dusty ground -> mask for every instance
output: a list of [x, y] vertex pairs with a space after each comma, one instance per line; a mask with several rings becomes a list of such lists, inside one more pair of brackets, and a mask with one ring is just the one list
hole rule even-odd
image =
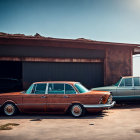
[[16, 116], [14, 117], [10, 117], [0, 116], [0, 125], [8, 123], [17, 123], [21, 125], [17, 126], [13, 126], [13, 130], [0, 130], [0, 140], [140, 140], [140, 105], [136, 105], [134, 106], [119, 107], [112, 109], [108, 110], [103, 113], [99, 115], [91, 114], [86, 115], [86, 116], [79, 119], [76, 119], [68, 115], [24, 115], [26, 114]]

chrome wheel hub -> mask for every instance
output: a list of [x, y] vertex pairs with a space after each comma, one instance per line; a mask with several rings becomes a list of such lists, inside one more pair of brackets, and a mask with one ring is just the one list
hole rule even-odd
[[14, 105], [10, 104], [7, 104], [4, 108], [4, 113], [9, 116], [14, 114], [15, 110], [15, 109]]
[[80, 116], [82, 112], [82, 109], [80, 105], [74, 105], [72, 108], [72, 114], [75, 116]]

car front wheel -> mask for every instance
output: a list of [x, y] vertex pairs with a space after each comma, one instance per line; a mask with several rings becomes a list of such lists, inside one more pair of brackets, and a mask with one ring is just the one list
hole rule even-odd
[[12, 103], [6, 103], [3, 107], [3, 113], [8, 116], [12, 116], [16, 114], [17, 110], [16, 106]]
[[70, 108], [70, 112], [73, 117], [80, 117], [84, 115], [85, 113], [85, 109], [82, 105], [78, 104], [76, 104], [72, 105], [72, 107]]

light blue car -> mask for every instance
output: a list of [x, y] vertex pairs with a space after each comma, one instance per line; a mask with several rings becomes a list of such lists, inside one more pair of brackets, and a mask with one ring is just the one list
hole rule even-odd
[[127, 77], [123, 77], [115, 84], [111, 86], [101, 87], [91, 89], [91, 90], [106, 91], [110, 91], [112, 93], [113, 99], [113, 100], [117, 101], [121, 101], [136, 100], [140, 100], [140, 77], [136, 77], [128, 76]]

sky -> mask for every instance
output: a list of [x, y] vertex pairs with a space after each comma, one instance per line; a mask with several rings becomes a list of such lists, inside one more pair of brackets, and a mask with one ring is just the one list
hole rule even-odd
[[[33, 35], [37, 33], [43, 36], [49, 37], [60, 38], [67, 38], [71, 39], [82, 38], [90, 39], [100, 41], [116, 42], [129, 43], [133, 43], [140, 44], [140, 0], [0, 0], [0, 32], [2, 32], [14, 34], [19, 33], [27, 35]], [[133, 69], [134, 75], [140, 75], [140, 56], [134, 57], [133, 60], [134, 64], [133, 65]]]

